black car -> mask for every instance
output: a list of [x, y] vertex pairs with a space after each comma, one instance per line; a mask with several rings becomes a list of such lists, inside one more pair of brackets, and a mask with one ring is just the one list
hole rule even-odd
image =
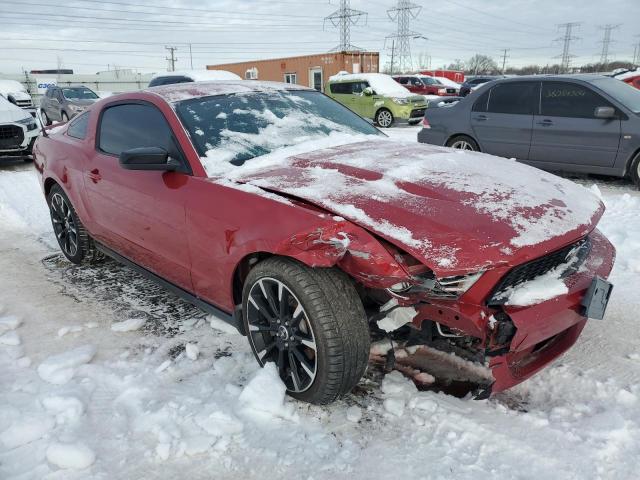
[[475, 76], [477, 77], [472, 77], [467, 80], [462, 84], [460, 89], [459, 96], [463, 97], [467, 95], [481, 85], [490, 81], [495, 80], [501, 78], [505, 78], [502, 76]]

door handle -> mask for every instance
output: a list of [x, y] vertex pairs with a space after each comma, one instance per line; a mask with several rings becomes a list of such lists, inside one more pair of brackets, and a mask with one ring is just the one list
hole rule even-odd
[[478, 116], [474, 117], [474, 120], [479, 121], [484, 121], [488, 120], [489, 117], [485, 115], [476, 115]]
[[94, 183], [96, 183], [101, 180], [102, 177], [101, 176], [98, 169], [92, 169], [87, 175], [90, 180]]
[[538, 124], [536, 125], [547, 126], [552, 126], [553, 124], [553, 122], [551, 120], [547, 119], [544, 120], [536, 122]]

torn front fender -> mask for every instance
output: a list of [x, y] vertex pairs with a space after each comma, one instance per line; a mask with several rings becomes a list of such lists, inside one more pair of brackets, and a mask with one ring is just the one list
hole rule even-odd
[[295, 234], [279, 244], [273, 253], [295, 258], [311, 267], [330, 267], [337, 266], [368, 288], [387, 288], [400, 282], [410, 281], [410, 276], [404, 268], [382, 244], [379, 240], [365, 230], [347, 221], [336, 221], [329, 223], [324, 223], [310, 230]]

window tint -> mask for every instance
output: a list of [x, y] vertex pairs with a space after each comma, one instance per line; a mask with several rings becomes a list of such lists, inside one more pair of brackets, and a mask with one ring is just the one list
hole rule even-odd
[[485, 91], [475, 102], [472, 108], [472, 111], [479, 112], [486, 112], [487, 110], [487, 105], [490, 91]]
[[193, 80], [188, 77], [184, 76], [166, 76], [164, 77], [158, 77], [154, 79], [153, 78], [149, 84], [149, 87], [165, 85], [183, 83], [193, 82]]
[[119, 156], [122, 152], [133, 148], [152, 147], [159, 147], [168, 151], [171, 156], [177, 159], [181, 157], [174, 141], [172, 132], [166, 120], [160, 111], [151, 105], [141, 104], [124, 104], [106, 108], [102, 115], [99, 130], [99, 149], [106, 153]]
[[591, 90], [578, 84], [559, 82], [543, 82], [541, 100], [541, 114], [548, 116], [568, 117], [579, 118], [594, 118], [595, 108], [601, 106], [611, 106], [611, 104], [602, 97]]
[[495, 113], [518, 114], [532, 114], [533, 110], [536, 84], [531, 82], [523, 83], [510, 83], [498, 84], [491, 89], [487, 111]]
[[89, 116], [89, 112], [85, 112], [72, 120], [67, 130], [67, 135], [79, 139], [85, 139], [86, 137]]
[[348, 83], [344, 82], [346, 83], [335, 83], [330, 85], [331, 92], [335, 94], [351, 94], [352, 92], [352, 87], [353, 83]]
[[399, 77], [395, 79], [401, 84], [404, 85], [408, 84], [409, 79], [406, 77]]

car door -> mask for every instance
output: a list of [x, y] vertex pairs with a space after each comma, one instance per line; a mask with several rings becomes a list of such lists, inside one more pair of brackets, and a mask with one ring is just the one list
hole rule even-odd
[[496, 85], [484, 93], [474, 104], [471, 114], [471, 126], [483, 152], [505, 157], [525, 160], [528, 158], [531, 141], [534, 108], [539, 86], [539, 82], [506, 82]]
[[595, 117], [596, 107], [614, 107], [610, 102], [586, 85], [571, 82], [545, 81], [542, 83], [539, 114], [534, 117], [531, 151], [529, 160], [542, 163], [571, 164], [611, 167], [614, 163], [619, 148], [621, 129], [620, 118], [600, 119]]
[[56, 87], [51, 87], [47, 89], [45, 96], [41, 99], [41, 109], [46, 113], [47, 117], [51, 120], [57, 120], [57, 116], [56, 116], [54, 108], [54, 103], [55, 93]]
[[[378, 106], [383, 105], [382, 97], [375, 92], [367, 81], [361, 81], [354, 84], [353, 89], [354, 103], [356, 104], [356, 108], [354, 111], [363, 117], [373, 119]], [[366, 94], [365, 89], [371, 89], [374, 94]]]
[[56, 88], [53, 93], [51, 105], [51, 112], [52, 116], [50, 118], [58, 121], [62, 121], [62, 111], [64, 99], [61, 88]]
[[184, 187], [191, 177], [187, 173], [143, 170], [128, 170], [120, 167], [119, 156], [122, 152], [135, 148], [158, 147], [165, 149], [171, 157], [186, 165], [185, 160], [166, 119], [160, 110], [150, 103], [137, 101], [107, 105], [100, 113], [96, 130], [95, 148], [87, 164], [84, 182], [88, 200], [88, 209], [94, 225], [92, 232], [97, 239], [130, 260], [185, 289], [191, 290], [190, 258], [185, 229]]

